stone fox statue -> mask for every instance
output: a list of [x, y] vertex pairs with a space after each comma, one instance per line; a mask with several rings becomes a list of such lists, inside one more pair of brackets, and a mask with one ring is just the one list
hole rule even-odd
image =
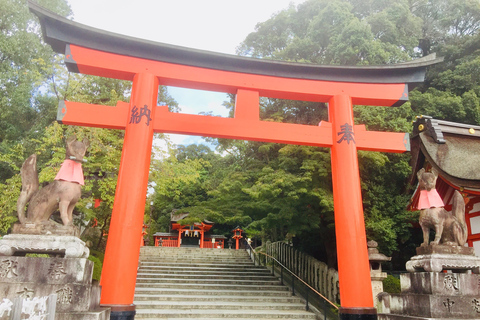
[[429, 237], [430, 229], [435, 230], [435, 240], [430, 244], [439, 244], [463, 246], [466, 242], [468, 234], [465, 218], [465, 204], [462, 195], [457, 191], [454, 192], [451, 212], [446, 211], [443, 207], [443, 202], [439, 196], [435, 189], [436, 182], [438, 175], [435, 171], [427, 172], [422, 168], [417, 174], [419, 182], [420, 194], [419, 202], [417, 207], [421, 210], [419, 220], [423, 233], [423, 242], [421, 246], [425, 246], [429, 245]]
[[[59, 208], [61, 218], [64, 225], [71, 225], [73, 220], [72, 214], [75, 205], [80, 198], [81, 194], [81, 187], [84, 183], [84, 179], [81, 164], [87, 148], [89, 144], [85, 138], [82, 142], [76, 140], [76, 136], [70, 136], [66, 142], [66, 158], [61, 168], [54, 181], [39, 190], [39, 186], [35, 153], [26, 159], [21, 168], [22, 190], [17, 202], [17, 213], [21, 224], [30, 223], [40, 223], [48, 221], [51, 215]], [[29, 203], [26, 216], [25, 215], [25, 205]]]

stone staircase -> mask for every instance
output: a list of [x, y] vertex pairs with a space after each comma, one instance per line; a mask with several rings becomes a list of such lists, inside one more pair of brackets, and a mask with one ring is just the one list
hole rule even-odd
[[255, 266], [244, 250], [155, 247], [142, 247], [141, 250], [135, 295], [136, 314], [135, 319], [227, 319], [316, 319], [315, 313], [305, 311], [305, 305], [301, 299], [292, 295], [288, 288], [280, 284], [279, 280], [271, 275], [270, 271], [261, 266]]

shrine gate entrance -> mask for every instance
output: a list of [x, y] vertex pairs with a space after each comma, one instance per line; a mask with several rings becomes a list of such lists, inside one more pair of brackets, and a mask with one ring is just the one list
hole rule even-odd
[[[367, 131], [363, 125], [354, 125], [352, 105], [397, 106], [408, 100], [408, 84], [423, 82], [426, 68], [438, 60], [416, 61], [404, 64], [374, 67], [352, 67], [326, 66], [261, 60], [189, 49], [122, 36], [91, 28], [65, 19], [29, 2], [30, 9], [40, 20], [45, 41], [57, 52], [65, 54], [65, 62], [70, 71], [99, 76], [133, 81], [130, 103], [119, 102], [115, 107], [63, 101], [58, 108], [58, 120], [65, 124], [118, 129], [125, 129], [124, 143], [101, 281], [102, 289], [101, 304], [112, 307], [112, 320], [123, 312], [135, 310], [133, 303], [144, 211], [153, 134], [159, 132], [315, 146], [331, 148], [332, 174], [341, 304], [340, 319], [377, 319], [373, 303], [358, 166], [357, 150], [368, 150], [386, 152], [409, 152], [409, 134]], [[174, 86], [236, 94], [235, 118], [227, 118], [171, 113], [166, 106], [157, 106], [158, 85]], [[313, 126], [284, 123], [264, 122], [259, 119], [259, 97], [264, 97], [329, 103], [329, 121]]]

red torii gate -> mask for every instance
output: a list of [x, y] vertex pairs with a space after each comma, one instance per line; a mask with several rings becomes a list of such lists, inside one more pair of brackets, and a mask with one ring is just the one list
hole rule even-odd
[[[30, 9], [40, 20], [45, 41], [57, 52], [65, 54], [65, 62], [70, 71], [100, 76], [133, 81], [130, 103], [120, 102], [114, 107], [73, 102], [60, 102], [57, 119], [65, 124], [126, 130], [114, 204], [101, 281], [102, 289], [101, 303], [112, 307], [112, 319], [135, 310], [133, 302], [140, 245], [138, 240], [142, 232], [143, 216], [148, 179], [153, 133], [160, 132], [327, 147], [331, 148], [332, 174], [341, 304], [340, 319], [377, 319], [376, 311], [373, 305], [358, 165], [357, 150], [368, 150], [386, 152], [409, 152], [409, 134], [366, 131], [364, 125], [354, 125], [352, 105], [392, 106], [401, 104], [408, 99], [408, 83], [423, 82], [426, 67], [440, 60], [416, 61], [412, 63], [375, 67], [352, 67], [324, 66], [253, 59], [189, 49], [131, 38], [91, 28], [65, 19], [29, 2]], [[227, 118], [171, 113], [166, 106], [157, 106], [158, 84], [236, 94], [235, 118]], [[260, 121], [259, 116], [259, 96], [296, 100], [327, 102], [329, 106], [329, 122], [323, 122], [318, 126], [312, 126]]]

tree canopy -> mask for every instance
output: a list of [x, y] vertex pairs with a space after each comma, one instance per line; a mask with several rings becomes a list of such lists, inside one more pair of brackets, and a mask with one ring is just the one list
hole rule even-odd
[[[238, 54], [256, 58], [339, 65], [373, 65], [405, 62], [434, 52], [445, 58], [444, 62], [429, 69], [426, 82], [410, 92], [410, 101], [397, 108], [354, 106], [355, 123], [365, 124], [368, 130], [409, 132], [415, 116], [425, 114], [440, 119], [480, 125], [480, 35], [480, 0], [308, 0], [296, 6], [292, 5], [258, 25], [238, 47]], [[335, 262], [334, 219], [329, 150], [324, 148], [217, 139], [207, 139], [208, 145], [172, 146], [167, 150], [157, 151], [152, 160], [150, 206], [146, 210], [151, 232], [167, 231], [171, 212], [177, 210], [190, 213], [186, 224], [206, 219], [216, 222], [217, 232], [229, 235], [233, 227], [240, 226], [251, 236], [266, 241], [287, 240], [334, 266]], [[64, 139], [73, 132], [80, 138], [87, 137], [91, 142], [84, 168], [86, 182], [81, 200], [75, 211], [79, 225], [86, 227], [95, 225], [97, 232], [88, 235], [95, 248], [101, 250], [108, 230], [123, 139], [123, 131], [61, 126], [54, 122], [59, 99], [115, 106], [117, 100], [129, 101], [130, 82], [68, 73], [57, 55], [42, 42], [38, 23], [28, 11], [24, 0], [0, 0], [0, 157], [0, 234], [5, 234], [16, 219], [15, 205], [21, 186], [18, 173], [24, 158], [37, 152], [41, 183], [51, 180], [64, 157]], [[405, 211], [410, 195], [405, 182], [411, 173], [408, 154], [390, 154], [374, 152], [358, 152], [368, 239], [376, 239], [382, 252], [394, 256], [394, 268], [403, 269], [405, 259], [413, 255], [420, 233], [411, 227], [417, 213]], [[260, 114], [261, 120], [313, 125], [328, 119], [327, 105], [320, 103], [261, 98]], [[39, 4], [65, 16], [73, 15], [66, 0], [38, 0]], [[160, 87], [159, 101], [177, 111], [177, 106], [164, 87]], [[224, 103], [233, 116], [235, 96]]]
[[[59, 101], [65, 100], [114, 106], [119, 101], [129, 101], [131, 82], [70, 73], [66, 70], [61, 57], [53, 53], [52, 49], [43, 42], [40, 27], [35, 17], [29, 12], [25, 1], [11, 0], [0, 0], [0, 74], [0, 155], [0, 235], [5, 234], [16, 220], [16, 201], [21, 189], [20, 169], [24, 160], [32, 153], [36, 153], [40, 184], [52, 181], [65, 157], [65, 139], [74, 133], [78, 139], [88, 138], [90, 144], [86, 156], [88, 162], [83, 165], [85, 185], [82, 189], [82, 196], [74, 211], [75, 222], [83, 231], [87, 231], [85, 240], [92, 241], [92, 250], [103, 250], [108, 229], [113, 203], [123, 142], [123, 131], [58, 125], [55, 121]], [[65, 0], [41, 0], [39, 4], [63, 16], [71, 16], [72, 12]], [[159, 87], [159, 103], [168, 104], [174, 111], [177, 105], [170, 97], [165, 87]], [[97, 226], [95, 232], [88, 231], [93, 226]]]
[[[373, 65], [403, 62], [418, 58], [434, 52], [445, 58], [445, 62], [429, 70], [426, 82], [410, 93], [410, 101], [397, 108], [354, 106], [355, 122], [367, 125], [367, 130], [410, 132], [412, 120], [418, 115], [426, 114], [436, 118], [476, 124], [480, 124], [477, 71], [480, 18], [480, 1], [430, 0], [395, 0], [308, 0], [296, 7], [292, 5], [266, 21], [258, 23], [255, 30], [238, 46], [238, 54], [258, 58], [322, 64]], [[249, 235], [271, 241], [292, 239], [296, 245], [320, 257], [332, 266], [335, 262], [334, 223], [329, 149], [213, 139], [217, 153], [195, 159], [205, 161], [196, 171], [194, 191], [203, 190], [190, 198], [192, 202], [175, 203], [174, 208], [190, 212], [198, 219], [209, 217], [229, 231], [239, 222]], [[359, 158], [367, 236], [379, 242], [382, 251], [397, 258], [396, 267], [403, 270], [404, 260], [414, 254], [414, 249], [417, 245], [418, 231], [412, 228], [412, 224], [417, 218], [417, 213], [406, 211], [410, 195], [406, 183], [411, 171], [408, 154], [390, 154], [374, 152], [359, 152]], [[322, 120], [329, 120], [325, 104], [262, 98], [260, 116], [262, 120], [316, 125]], [[185, 166], [188, 162], [181, 152], [161, 161], [161, 166]], [[225, 104], [234, 112], [233, 98]], [[189, 186], [183, 185], [181, 189], [190, 195]], [[156, 202], [155, 210], [162, 208]]]

